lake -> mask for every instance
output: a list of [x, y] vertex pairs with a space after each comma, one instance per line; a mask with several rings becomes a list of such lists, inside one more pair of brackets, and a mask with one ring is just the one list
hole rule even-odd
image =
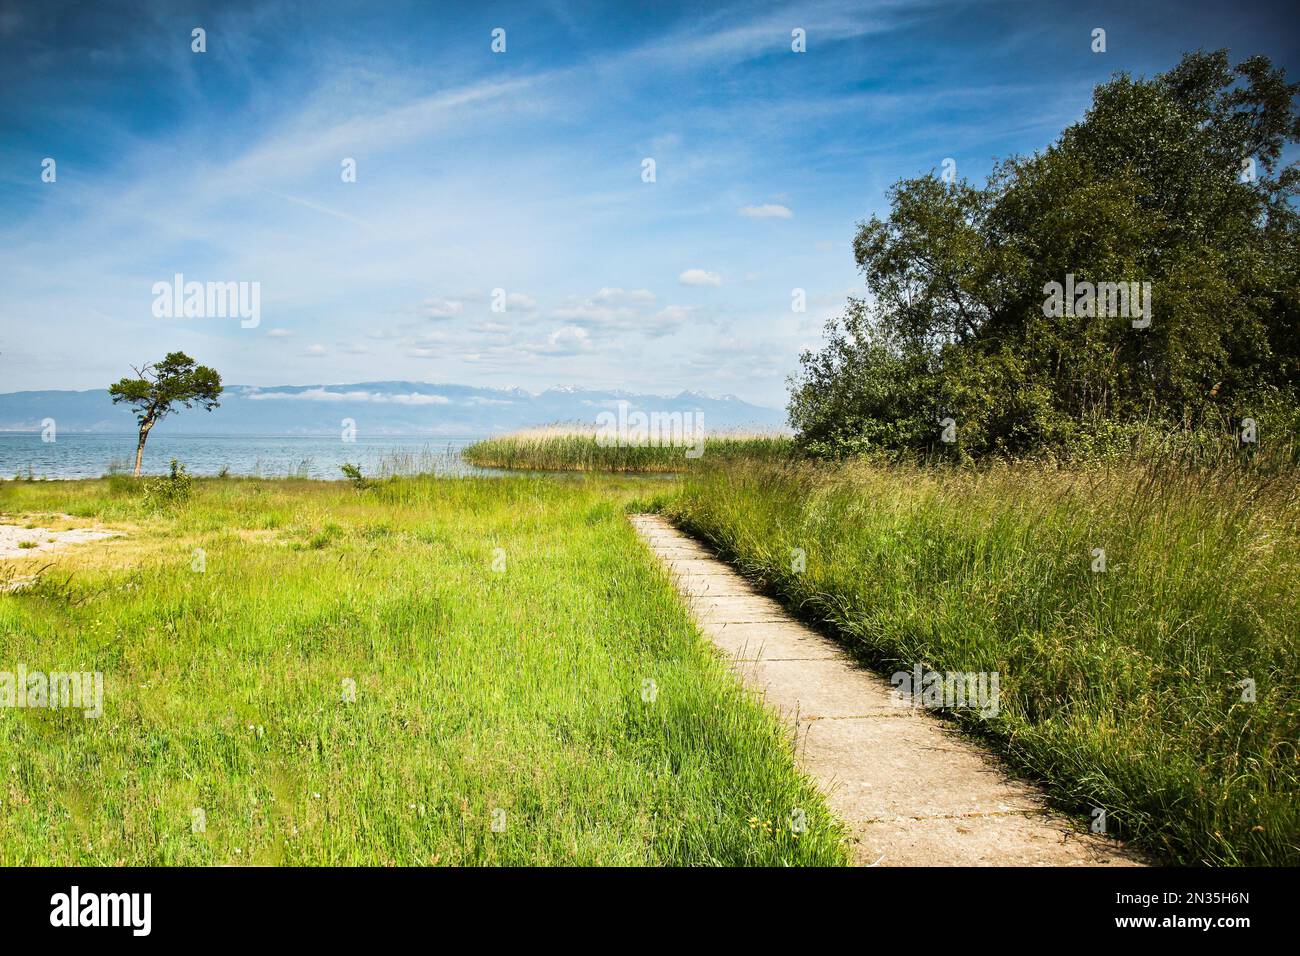
[[[342, 479], [339, 466], [345, 462], [358, 464], [366, 476], [417, 472], [449, 475], [496, 474], [497, 470], [479, 469], [465, 463], [459, 452], [482, 436], [383, 436], [345, 442], [336, 437], [235, 437], [152, 435], [146, 444], [143, 471], [147, 474], [166, 474], [172, 457], [183, 463], [192, 475], [213, 476], [225, 470], [232, 475], [266, 477], [297, 476], [324, 479]], [[39, 432], [0, 432], [0, 479], [16, 476], [55, 479], [99, 477], [116, 468], [129, 474], [133, 466], [137, 437], [133, 434], [59, 433], [55, 442], [43, 442]]]

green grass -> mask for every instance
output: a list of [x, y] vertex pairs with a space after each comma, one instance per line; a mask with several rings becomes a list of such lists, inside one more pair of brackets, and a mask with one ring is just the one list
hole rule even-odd
[[[0, 864], [723, 864], [841, 864], [847, 861], [843, 835], [813, 787], [793, 768], [789, 736], [739, 685], [692, 624], [667, 579], [625, 521], [624, 504], [663, 485], [630, 478], [391, 479], [363, 492], [334, 481], [195, 480], [188, 502], [148, 508], [133, 481], [0, 483], [0, 509], [9, 523], [61, 511], [123, 529], [127, 538], [1, 562], [0, 668], [105, 672], [104, 716], [94, 720], [66, 710], [0, 708]], [[795, 835], [788, 824], [795, 807], [807, 813], [808, 831]], [[192, 833], [192, 809], [206, 813], [206, 830]], [[355, 701], [344, 701], [343, 680], [355, 681]], [[506, 811], [504, 832], [491, 829], [497, 809]]]
[[[936, 469], [753, 465], [688, 472], [681, 496], [668, 509], [682, 525], [714, 543], [804, 614], [824, 622], [865, 659], [888, 673], [919, 665], [937, 670], [1000, 672], [1001, 710], [995, 719], [953, 714], [1004, 754], [1012, 766], [1042, 782], [1062, 806], [1084, 814], [1105, 808], [1111, 830], [1168, 860], [1186, 864], [1300, 864], [1300, 498], [1294, 473], [1268, 477], [1233, 469], [1201, 470], [1143, 467], [1069, 471], [1022, 465], [974, 471]], [[1106, 570], [1094, 573], [1094, 548], [1105, 548]], [[792, 551], [806, 551], [806, 571], [796, 572]], [[1255, 681], [1255, 701], [1243, 700], [1246, 679]]]
[[776, 435], [723, 434], [705, 438], [702, 446], [601, 444], [593, 431], [562, 427], [549, 427], [522, 431], [476, 442], [463, 450], [463, 459], [477, 466], [520, 470], [606, 472], [678, 472], [698, 467], [701, 463], [720, 460], [783, 460], [790, 456], [793, 444], [789, 438]]

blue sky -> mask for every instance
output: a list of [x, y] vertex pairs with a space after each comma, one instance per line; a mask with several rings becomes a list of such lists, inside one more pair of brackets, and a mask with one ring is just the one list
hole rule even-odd
[[[1119, 70], [1148, 75], [1169, 68], [1184, 49], [1228, 47], [1235, 59], [1262, 52], [1296, 76], [1300, 50], [1290, 4], [841, 2], [777, 4], [567, 3], [14, 3], [0, 2], [0, 390], [103, 387], [137, 364], [180, 347], [241, 385], [305, 384], [400, 379], [538, 389], [569, 384], [669, 393], [690, 388], [780, 407], [800, 350], [818, 345], [822, 326], [862, 284], [850, 252], [855, 223], [885, 208], [888, 185], [956, 160], [959, 175], [980, 181], [996, 158], [1042, 148], [1086, 109], [1092, 87]], [[190, 280], [260, 282], [260, 326], [220, 318], [156, 319], [151, 286], [178, 273]], [[1090, 52], [1092, 28], [1107, 30], [1107, 52]], [[207, 53], [191, 52], [192, 28], [207, 30]], [[506, 29], [506, 53], [491, 52], [491, 30]], [[807, 53], [791, 52], [792, 29], [806, 30]], [[807, 312], [791, 311], [792, 289], [806, 289]], [[43, 158], [56, 159], [57, 181], [41, 182]], [[342, 159], [356, 159], [357, 182], [341, 180]], [[506, 312], [491, 311], [492, 289], [506, 290]], [[656, 182], [642, 182], [643, 159], [654, 158]]]

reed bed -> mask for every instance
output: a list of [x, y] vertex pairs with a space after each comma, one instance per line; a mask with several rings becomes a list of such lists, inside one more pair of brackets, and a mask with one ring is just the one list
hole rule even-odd
[[790, 436], [771, 432], [732, 431], [706, 435], [701, 443], [656, 444], [602, 443], [593, 427], [553, 425], [513, 433], [480, 441], [464, 449], [463, 456], [467, 462], [482, 467], [532, 471], [643, 472], [675, 473], [696, 468], [702, 463], [720, 460], [785, 460], [792, 454], [793, 445]]

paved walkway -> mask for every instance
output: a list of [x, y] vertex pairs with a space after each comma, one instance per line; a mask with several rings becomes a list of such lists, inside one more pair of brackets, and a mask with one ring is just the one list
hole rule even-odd
[[859, 865], [1140, 865], [1140, 860], [1115, 842], [1089, 833], [1082, 826], [1048, 810], [1040, 792], [1007, 776], [983, 750], [928, 713], [894, 705], [890, 682], [854, 663], [836, 644], [793, 619], [778, 603], [758, 593], [744, 578], [658, 515], [633, 515], [633, 525], [654, 553], [667, 565], [701, 627], [750, 687], [793, 726], [798, 764], [823, 788], [831, 808], [848, 826]]

